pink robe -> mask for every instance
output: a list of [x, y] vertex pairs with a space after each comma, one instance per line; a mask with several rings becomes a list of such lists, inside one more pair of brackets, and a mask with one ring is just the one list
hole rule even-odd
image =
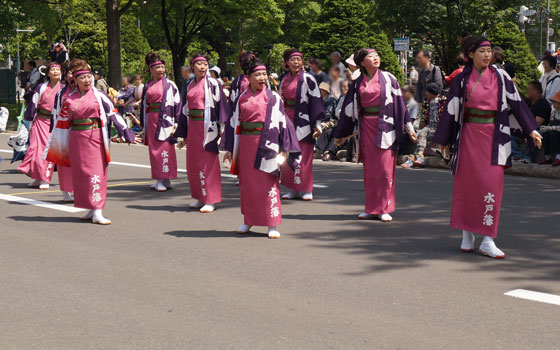
[[[221, 172], [219, 158], [219, 154], [205, 150], [203, 145], [204, 141], [204, 120], [192, 120], [189, 116], [186, 146], [187, 145], [186, 159], [187, 165], [187, 173], [192, 197], [206, 204], [212, 204], [221, 202], [222, 198], [221, 179]], [[205, 104], [205, 90], [206, 78], [196, 83], [194, 78], [189, 87], [187, 94], [187, 101], [189, 110], [204, 110]]]
[[[279, 180], [277, 176], [255, 169], [255, 165], [256, 155], [261, 136], [259, 135], [249, 135], [241, 134], [239, 137], [239, 155], [238, 164], [240, 184], [241, 204], [241, 211], [244, 216], [244, 224], [252, 226], [277, 226], [281, 224], [281, 208], [279, 186]], [[266, 88], [254, 94], [250, 90], [239, 98], [240, 118], [240, 122], [260, 122], [264, 123], [266, 116], [268, 101]]]
[[[177, 162], [175, 145], [166, 141], [161, 141], [156, 138], [156, 133], [159, 117], [159, 110], [147, 113], [146, 141], [149, 151], [149, 156], [151, 168], [151, 174], [153, 179], [173, 179], [177, 178]], [[148, 105], [154, 103], [161, 103], [163, 95], [163, 78], [156, 82], [152, 81], [147, 85], [146, 100], [146, 107], [148, 112]]]
[[[302, 192], [313, 192], [313, 160], [314, 144], [299, 141], [299, 145], [301, 149], [301, 161], [298, 167], [294, 170], [286, 163], [283, 164], [281, 170], [281, 184], [295, 191]], [[283, 88], [283, 100], [297, 100], [298, 76], [304, 72], [302, 70], [295, 76], [293, 78], [291, 74], [287, 74], [284, 79]], [[295, 116], [295, 110], [291, 108], [285, 108], [285, 113], [293, 123]]]
[[[54, 169], [54, 164], [43, 159], [42, 157], [50, 136], [50, 117], [46, 118], [40, 115], [35, 115], [32, 126], [29, 141], [29, 147], [23, 160], [17, 170], [35, 180], [39, 180], [50, 183]], [[46, 88], [43, 92], [37, 105], [37, 110], [42, 109], [49, 111], [53, 110], [56, 95], [61, 87], [60, 82], [53, 88], [49, 82]]]
[[[497, 234], [503, 191], [504, 169], [501, 165], [493, 165], [491, 160], [494, 134], [495, 130], [495, 123], [483, 124], [464, 122], [461, 133], [457, 170], [454, 178], [452, 208], [450, 227], [496, 238]], [[495, 73], [490, 69], [486, 69], [483, 74], [466, 107], [489, 111], [496, 111], [498, 104], [498, 82]], [[474, 68], [467, 84], [467, 97], [469, 96], [479, 75]]]
[[[90, 130], [79, 131], [71, 129], [69, 139], [70, 159], [73, 184], [74, 184], [74, 206], [87, 209], [103, 209], [106, 201], [107, 183], [107, 157], [105, 151], [101, 128], [97, 128]], [[70, 120], [100, 117], [100, 107], [92, 88], [90, 88], [82, 98], [78, 92], [67, 97], [65, 103], [68, 108]]]
[[[363, 162], [364, 183], [365, 197], [365, 212], [369, 214], [374, 214], [378, 215], [395, 212], [395, 206], [396, 150], [382, 149], [377, 147], [377, 139], [378, 123], [379, 117], [375, 116], [363, 116], [360, 122], [360, 135], [359, 140], [361, 157]], [[379, 70], [368, 83], [367, 77], [364, 78], [359, 89], [361, 108], [375, 107], [380, 105], [380, 97]]]

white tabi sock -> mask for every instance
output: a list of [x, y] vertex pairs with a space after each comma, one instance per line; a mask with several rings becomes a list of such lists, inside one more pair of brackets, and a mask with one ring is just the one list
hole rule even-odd
[[93, 215], [92, 222], [96, 224], [107, 225], [111, 224], [111, 222], [110, 220], [103, 217], [101, 209], [96, 209], [93, 211]]

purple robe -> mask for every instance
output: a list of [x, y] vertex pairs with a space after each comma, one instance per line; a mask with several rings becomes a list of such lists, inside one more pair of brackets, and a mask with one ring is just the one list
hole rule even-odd
[[[495, 68], [494, 72], [498, 80], [498, 104], [496, 108], [497, 112], [495, 122], [496, 127], [494, 133], [491, 158], [492, 164], [511, 167], [511, 132], [523, 133], [527, 136], [539, 126], [528, 107], [521, 97], [515, 85], [508, 74], [503, 69]], [[451, 145], [452, 159], [452, 173], [456, 175], [461, 133], [463, 127], [464, 103], [466, 97], [466, 85], [473, 69], [472, 65], [468, 65], [454, 80], [448, 95], [447, 102], [442, 114], [432, 142], [444, 145]]]
[[[157, 140], [162, 141], [166, 141], [170, 143], [176, 143], [177, 141], [176, 131], [179, 122], [181, 111], [181, 99], [179, 91], [174, 82], [162, 77], [163, 93], [159, 114], [159, 119], [157, 123], [156, 136]], [[145, 129], [148, 124], [146, 109], [146, 95], [148, 84], [151, 80], [148, 83], [144, 84], [142, 95], [142, 101], [140, 107], [140, 121]]]

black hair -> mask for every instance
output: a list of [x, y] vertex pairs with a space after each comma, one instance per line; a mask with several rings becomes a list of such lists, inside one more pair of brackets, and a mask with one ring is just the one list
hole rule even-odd
[[544, 62], [546, 61], [552, 69], [555, 69], [557, 64], [557, 60], [556, 57], [548, 55], [548, 56], [543, 57], [542, 61]]
[[159, 61], [161, 61], [165, 66], [165, 62], [158, 53], [152, 51], [147, 54], [145, 58], [145, 62], [148, 67], [153, 63]]
[[[462, 44], [462, 50], [465, 57], [469, 57], [469, 53], [475, 52], [480, 46], [483, 42], [488, 41], [487, 37], [481, 36], [472, 36], [465, 38], [465, 39]], [[471, 62], [470, 59], [469, 62]]]
[[431, 51], [427, 50], [422, 50], [418, 53], [420, 53], [425, 57], [429, 59], [431, 59], [432, 54]]
[[461, 53], [457, 56], [456, 61], [457, 65], [462, 66], [466, 65], [467, 61], [465, 58], [465, 55], [462, 53]]
[[289, 60], [291, 55], [296, 52], [299, 52], [299, 50], [294, 48], [289, 48], [291, 49], [286, 49], [283, 54], [283, 58], [287, 65], [288, 60]]
[[321, 60], [318, 58], [311, 58], [309, 61], [310, 65], [311, 64], [317, 65], [319, 69], [321, 69], [323, 68], [323, 64], [322, 60]]
[[248, 76], [257, 66], [264, 65], [264, 64], [259, 58], [254, 55], [252, 55], [243, 59], [242, 68], [244, 74]]
[[495, 62], [501, 65], [503, 65], [503, 64], [505, 60], [505, 52], [501, 47], [497, 46], [495, 46], [492, 50], [493, 57]]
[[255, 56], [255, 54], [253, 52], [249, 51], [241, 50], [238, 57], [238, 61], [240, 66], [243, 64], [243, 60], [248, 57], [251, 56]]
[[540, 94], [541, 95], [543, 94], [543, 90], [542, 85], [539, 81], [535, 80], [528, 82], [528, 86], [533, 86]]
[[413, 96], [415, 95], [415, 91], [414, 87], [410, 85], [406, 85], [402, 90], [404, 91], [402, 92], [407, 92], [413, 95]]
[[28, 64], [29, 65], [33, 67], [34, 68], [38, 67], [37, 66], [36, 62], [34, 61], [29, 61]]
[[[202, 57], [207, 61], [209, 61], [209, 58], [207, 54], [203, 52], [196, 52], [191, 58], [190, 62], [197, 58]], [[192, 67], [192, 64], [191, 65]]]
[[357, 50], [354, 54], [354, 61], [357, 67], [359, 68], [363, 75], [367, 75], [367, 71], [361, 64], [365, 58], [370, 54], [369, 49], [364, 48]]

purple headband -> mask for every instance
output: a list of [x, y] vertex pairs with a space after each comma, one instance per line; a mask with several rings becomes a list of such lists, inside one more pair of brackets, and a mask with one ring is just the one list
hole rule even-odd
[[[477, 49], [481, 47], [491, 47], [491, 43], [490, 42], [486, 40], [487, 41], [483, 41], [480, 45], [478, 45]], [[470, 46], [467, 52], [471, 52], [475, 48], [475, 44], [474, 44]]]
[[207, 58], [206, 58], [202, 56], [199, 56], [191, 60], [191, 65], [199, 61], [205, 60], [204, 61], [208, 62]]
[[164, 64], [162, 61], [156, 61], [149, 64], [149, 66], [150, 68], [157, 65]]
[[77, 70], [79, 71], [72, 72], [73, 77], [76, 78], [82, 75], [87, 74], [91, 74], [91, 71], [89, 70]]
[[266, 66], [264, 65], [259, 65], [257, 66], [253, 69], [249, 70], [249, 72], [247, 73], [251, 74], [257, 71], [260, 71], [265, 70], [266, 72]]
[[299, 56], [303, 58], [303, 54], [301, 52], [297, 51], [292, 53], [289, 55], [289, 59], [290, 58], [294, 56]]

